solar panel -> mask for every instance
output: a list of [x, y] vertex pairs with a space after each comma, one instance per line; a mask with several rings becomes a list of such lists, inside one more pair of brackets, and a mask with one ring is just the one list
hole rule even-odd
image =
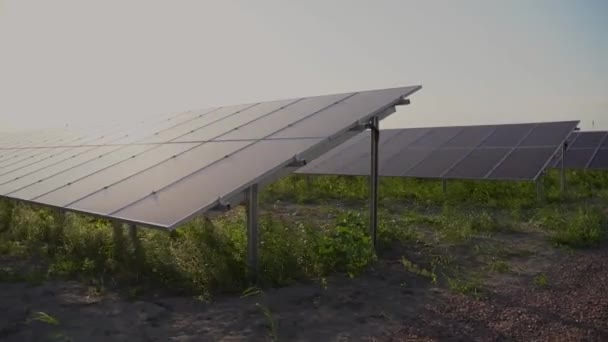
[[[434, 150], [429, 148], [425, 148], [423, 149], [406, 149], [400, 151], [385, 163], [380, 164], [379, 169], [379, 175], [394, 176], [405, 176], [407, 171], [414, 167], [430, 155]], [[362, 175], [366, 175], [370, 173], [369, 162], [361, 162], [360, 168], [362, 171]], [[380, 145], [380, 150], [379, 154], [382, 155], [382, 149]]]
[[607, 170], [608, 168], [608, 149], [598, 149], [597, 153], [591, 162], [588, 167], [591, 169], [596, 169]]
[[413, 167], [403, 173], [412, 177], [420, 177], [441, 178], [442, 174], [446, 172], [451, 166], [456, 164], [460, 160], [472, 151], [472, 149], [457, 148], [451, 149], [441, 149], [439, 148], [434, 150]]
[[[385, 176], [454, 179], [535, 180], [550, 162], [553, 156], [577, 125], [578, 121], [472, 126], [396, 129], [382, 130], [379, 151], [379, 175]], [[296, 172], [303, 174], [368, 175], [370, 171], [369, 162], [369, 132], [364, 132]]]
[[572, 132], [576, 125], [573, 126], [572, 121], [566, 121], [564, 122], [550, 122], [537, 125], [519, 145], [522, 147], [532, 147], [549, 146], [547, 147], [559, 146], [564, 142], [565, 138]]
[[163, 116], [150, 120], [89, 131], [85, 133], [68, 130], [52, 133], [33, 133], [26, 136], [0, 135], [0, 196], [156, 227], [172, 228], [195, 215], [241, 198], [243, 191], [253, 184], [265, 184], [294, 170], [298, 159], [311, 160], [356, 135], [372, 117], [383, 118], [393, 112], [396, 105], [403, 104], [406, 97], [419, 90], [421, 86], [405, 87], [221, 107]]
[[580, 135], [580, 131], [576, 139], [572, 142], [569, 148], [575, 149], [582, 148], [598, 148], [602, 142], [607, 132], [584, 132]]
[[[585, 169], [593, 157], [597, 149], [587, 148], [581, 148], [577, 149], [568, 150], [566, 153], [565, 163], [564, 167], [571, 169], [575, 168], [578, 169]], [[560, 160], [555, 166], [557, 167], [561, 167]]]
[[480, 145], [480, 147], [511, 147], [516, 146], [531, 133], [535, 126], [535, 124], [509, 124], [507, 125], [501, 125], [494, 127], [496, 128], [492, 135], [483, 141]]
[[462, 132], [462, 127], [440, 127], [427, 131], [427, 133], [418, 139], [409, 144], [408, 146], [413, 147], [435, 148], [440, 146], [444, 144], [449, 141], [457, 135]]
[[469, 179], [482, 179], [493, 170], [495, 166], [503, 160], [512, 149], [507, 148], [483, 148], [479, 149], [475, 149], [465, 158], [446, 173], [444, 178]]
[[[564, 168], [575, 169], [608, 169], [608, 166], [604, 160], [605, 152], [608, 148], [608, 132], [604, 131], [583, 131], [581, 132], [573, 132], [568, 138], [568, 147], [565, 155], [564, 164]], [[561, 153], [554, 155], [554, 161], [551, 166], [558, 168], [561, 167]]]
[[485, 178], [498, 180], [507, 179], [535, 180], [551, 159], [559, 145], [557, 147], [527, 148], [516, 148], [498, 165], [496, 169], [489, 173]]
[[478, 146], [487, 139], [488, 139], [490, 135], [494, 133], [496, 127], [488, 126], [474, 126], [463, 130], [456, 136], [449, 141], [449, 145], [453, 147], [474, 148]]

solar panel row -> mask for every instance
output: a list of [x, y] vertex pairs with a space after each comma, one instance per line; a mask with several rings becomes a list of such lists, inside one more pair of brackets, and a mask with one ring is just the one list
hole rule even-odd
[[421, 87], [407, 87], [304, 98], [215, 108], [163, 117], [139, 123], [135, 126], [122, 125], [85, 133], [65, 131], [22, 137], [11, 137], [3, 140], [0, 146], [0, 196], [151, 226], [171, 228], [199, 213], [213, 208], [240, 193], [252, 184], [273, 179], [295, 159], [311, 159], [352, 137], [354, 129], [375, 116], [383, 117], [391, 113], [391, 109]]
[[[552, 157], [577, 125], [578, 121], [474, 126], [397, 129], [382, 130], [380, 148], [380, 176], [455, 179], [535, 180], [548, 164]], [[297, 172], [302, 174], [369, 175], [369, 132], [364, 132], [319, 158]]]
[[[608, 132], [602, 131], [590, 131], [588, 132], [573, 132], [568, 138], [568, 148], [565, 155], [564, 164], [564, 168], [575, 169], [608, 169]], [[561, 153], [554, 158], [553, 167], [561, 167]]]

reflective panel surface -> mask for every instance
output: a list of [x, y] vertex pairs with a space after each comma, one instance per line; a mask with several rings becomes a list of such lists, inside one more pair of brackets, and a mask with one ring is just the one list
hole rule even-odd
[[[379, 151], [379, 176], [389, 176], [431, 178], [497, 179], [512, 180], [534, 180], [545, 167], [552, 165], [553, 156], [577, 125], [576, 121], [472, 126], [395, 129], [381, 130]], [[366, 131], [357, 136], [296, 172], [305, 174], [370, 175], [370, 133]]]
[[[608, 132], [604, 131], [580, 131], [571, 133], [568, 139], [568, 148], [566, 152], [565, 165], [566, 168], [579, 169], [593, 168], [594, 169], [608, 169], [608, 167], [603, 166], [603, 150], [606, 150], [608, 146]], [[561, 168], [561, 151], [555, 154], [553, 167], [557, 168]]]
[[[103, 124], [93, 128], [57, 129], [18, 133], [0, 133], [0, 196], [98, 216], [108, 219], [171, 229], [196, 215], [215, 208], [220, 199], [240, 203], [244, 189], [253, 184], [266, 184], [293, 171], [296, 160], [310, 161], [331, 150], [355, 135], [373, 117], [383, 118], [394, 111], [394, 107], [403, 103], [405, 98], [419, 90], [421, 86], [413, 86], [235, 105], [151, 116], [145, 119]], [[346, 159], [360, 159], [368, 152], [350, 148], [348, 144], [336, 156]], [[362, 136], [360, 141], [369, 147], [369, 137]]]

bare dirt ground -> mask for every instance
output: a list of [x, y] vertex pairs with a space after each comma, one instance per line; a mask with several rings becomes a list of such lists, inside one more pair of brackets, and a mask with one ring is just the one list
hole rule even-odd
[[442, 296], [438, 303], [426, 306], [416, 319], [406, 323], [400, 331], [390, 336], [390, 340], [398, 341], [417, 340], [471, 340], [486, 341], [507, 340], [530, 341], [608, 341], [608, 291], [606, 287], [608, 279], [608, 248], [594, 251], [577, 252], [568, 258], [563, 257], [547, 268], [547, 285], [540, 287], [525, 277], [514, 277], [511, 282], [503, 278], [501, 283], [493, 286], [492, 293], [486, 300], [479, 300], [460, 295], [452, 295]]
[[[400, 260], [402, 255], [418, 264], [430, 252], [427, 246], [410, 246], [384, 253], [378, 262], [361, 276], [352, 279], [340, 276], [328, 277], [326, 284], [313, 282], [276, 289], [265, 289], [263, 293], [243, 298], [236, 296], [217, 298], [210, 303], [191, 298], [148, 294], [135, 300], [129, 300], [112, 291], [97, 292], [88, 286], [74, 282], [46, 282], [41, 284], [0, 281], [0, 341], [272, 341], [539, 341], [608, 341], [608, 247], [584, 251], [566, 251], [552, 247], [543, 236], [533, 232], [522, 231], [492, 235], [493, 244], [488, 245], [491, 253], [497, 252], [509, 266], [509, 270], [502, 272], [485, 272], [479, 296], [459, 293], [441, 281], [436, 284], [404, 267]], [[455, 261], [471, 270], [482, 267], [475, 257], [472, 245], [449, 249]], [[0, 267], [13, 266], [14, 261], [0, 259]]]

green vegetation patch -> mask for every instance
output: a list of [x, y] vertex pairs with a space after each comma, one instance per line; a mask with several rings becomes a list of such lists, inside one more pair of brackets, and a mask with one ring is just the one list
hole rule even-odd
[[[463, 278], [452, 272], [463, 262], [496, 273], [510, 272], [509, 262], [490, 257], [511, 257], [516, 250], [507, 250], [494, 242], [497, 233], [512, 232], [522, 225], [529, 228], [540, 227], [555, 244], [576, 248], [596, 247], [605, 240], [607, 223], [602, 209], [608, 196], [608, 172], [568, 171], [568, 194], [560, 193], [558, 173], [551, 171], [542, 180], [545, 187], [545, 202], [538, 202], [535, 185], [530, 182], [494, 182], [449, 180], [445, 194], [440, 181], [386, 177], [381, 179], [380, 192], [381, 215], [378, 230], [378, 250], [383, 251], [400, 248], [422, 249], [423, 264], [430, 265], [427, 270], [406, 259], [400, 259], [405, 269], [436, 282], [438, 274], [448, 279], [447, 286], [459, 292], [477, 295], [481, 287], [479, 277]], [[213, 220], [199, 218], [171, 232], [147, 229], [138, 230], [137, 236], [130, 235], [124, 227], [113, 225], [107, 221], [74, 214], [67, 214], [2, 199], [0, 203], [0, 254], [42, 265], [24, 276], [10, 268], [0, 269], [0, 280], [11, 281], [24, 279], [35, 283], [48, 278], [70, 277], [80, 279], [102, 289], [106, 286], [125, 285], [134, 297], [150, 286], [209, 297], [216, 293], [239, 293], [251, 285], [247, 274], [245, 216], [244, 210], [237, 209]], [[261, 193], [262, 213], [259, 224], [259, 286], [284, 286], [295, 282], [314, 279], [323, 281], [329, 274], [342, 273], [354, 277], [364, 271], [376, 258], [369, 235], [367, 209], [368, 177], [316, 176], [291, 175], [271, 185]], [[456, 253], [474, 251], [485, 241], [489, 242], [480, 266], [477, 259]], [[292, 203], [311, 203], [302, 214]], [[336, 209], [332, 203], [340, 203], [343, 209]]]
[[601, 209], [589, 206], [582, 206], [572, 210], [566, 210], [563, 208], [544, 208], [538, 211], [532, 222], [550, 232], [552, 241], [556, 244], [574, 248], [586, 248], [597, 247], [607, 238], [607, 225], [606, 218]]
[[[132, 293], [140, 293], [143, 287], [168, 288], [181, 293], [192, 293], [207, 298], [216, 293], [238, 293], [249, 286], [246, 261], [245, 210], [234, 210], [213, 221], [201, 217], [171, 232], [148, 229], [139, 229], [136, 236], [130, 236], [124, 226], [114, 226], [106, 221], [73, 214], [60, 214], [53, 211], [20, 204], [13, 207], [10, 227], [0, 233], [0, 250], [4, 255], [33, 260], [37, 264], [46, 265], [45, 271], [37, 273], [43, 278], [77, 278], [101, 288], [108, 286], [123, 285]], [[323, 225], [294, 221], [269, 213], [261, 214], [259, 226], [260, 236], [259, 264], [261, 285], [282, 286], [308, 279], [317, 279], [333, 273], [344, 273], [354, 277], [376, 259], [367, 229], [367, 217], [356, 212], [344, 211]], [[381, 238], [406, 238], [388, 227], [388, 222], [380, 234]], [[0, 271], [0, 278], [6, 281], [20, 279], [11, 269]]]

